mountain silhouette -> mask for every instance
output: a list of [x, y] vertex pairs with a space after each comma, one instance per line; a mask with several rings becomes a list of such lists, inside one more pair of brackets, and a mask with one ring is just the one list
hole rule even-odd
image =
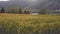
[[36, 9], [47, 8], [52, 10], [56, 10], [60, 9], [60, 0], [39, 0], [36, 2], [23, 1], [16, 0], [18, 1], [12, 0], [14, 1], [2, 2], [4, 1], [1, 2], [0, 0], [0, 7], [4, 7], [17, 6], [23, 8], [31, 8]]

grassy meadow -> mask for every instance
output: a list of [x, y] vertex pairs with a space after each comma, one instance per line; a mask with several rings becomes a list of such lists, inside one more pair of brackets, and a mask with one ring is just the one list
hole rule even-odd
[[55, 15], [37, 15], [23, 14], [0, 14], [0, 34], [59, 34], [60, 30], [60, 16], [58, 15], [59, 16]]

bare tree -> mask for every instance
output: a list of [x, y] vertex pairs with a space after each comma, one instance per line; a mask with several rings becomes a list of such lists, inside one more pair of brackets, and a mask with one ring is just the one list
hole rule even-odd
[[39, 14], [46, 14], [47, 10], [47, 9], [44, 8], [40, 10]]
[[31, 14], [30, 13], [28, 9], [27, 14]]
[[28, 11], [24, 10], [24, 14], [27, 14], [27, 12]]

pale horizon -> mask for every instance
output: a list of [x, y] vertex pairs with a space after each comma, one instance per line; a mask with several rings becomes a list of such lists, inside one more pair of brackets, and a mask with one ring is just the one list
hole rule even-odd
[[0, 0], [1, 1], [11, 1], [9, 0]]

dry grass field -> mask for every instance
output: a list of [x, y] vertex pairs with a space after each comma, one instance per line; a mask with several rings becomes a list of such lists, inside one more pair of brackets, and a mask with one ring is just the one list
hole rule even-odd
[[0, 34], [56, 34], [54, 33], [59, 34], [60, 30], [60, 16], [58, 15], [59, 16], [55, 15], [36, 15], [22, 14], [0, 14]]

